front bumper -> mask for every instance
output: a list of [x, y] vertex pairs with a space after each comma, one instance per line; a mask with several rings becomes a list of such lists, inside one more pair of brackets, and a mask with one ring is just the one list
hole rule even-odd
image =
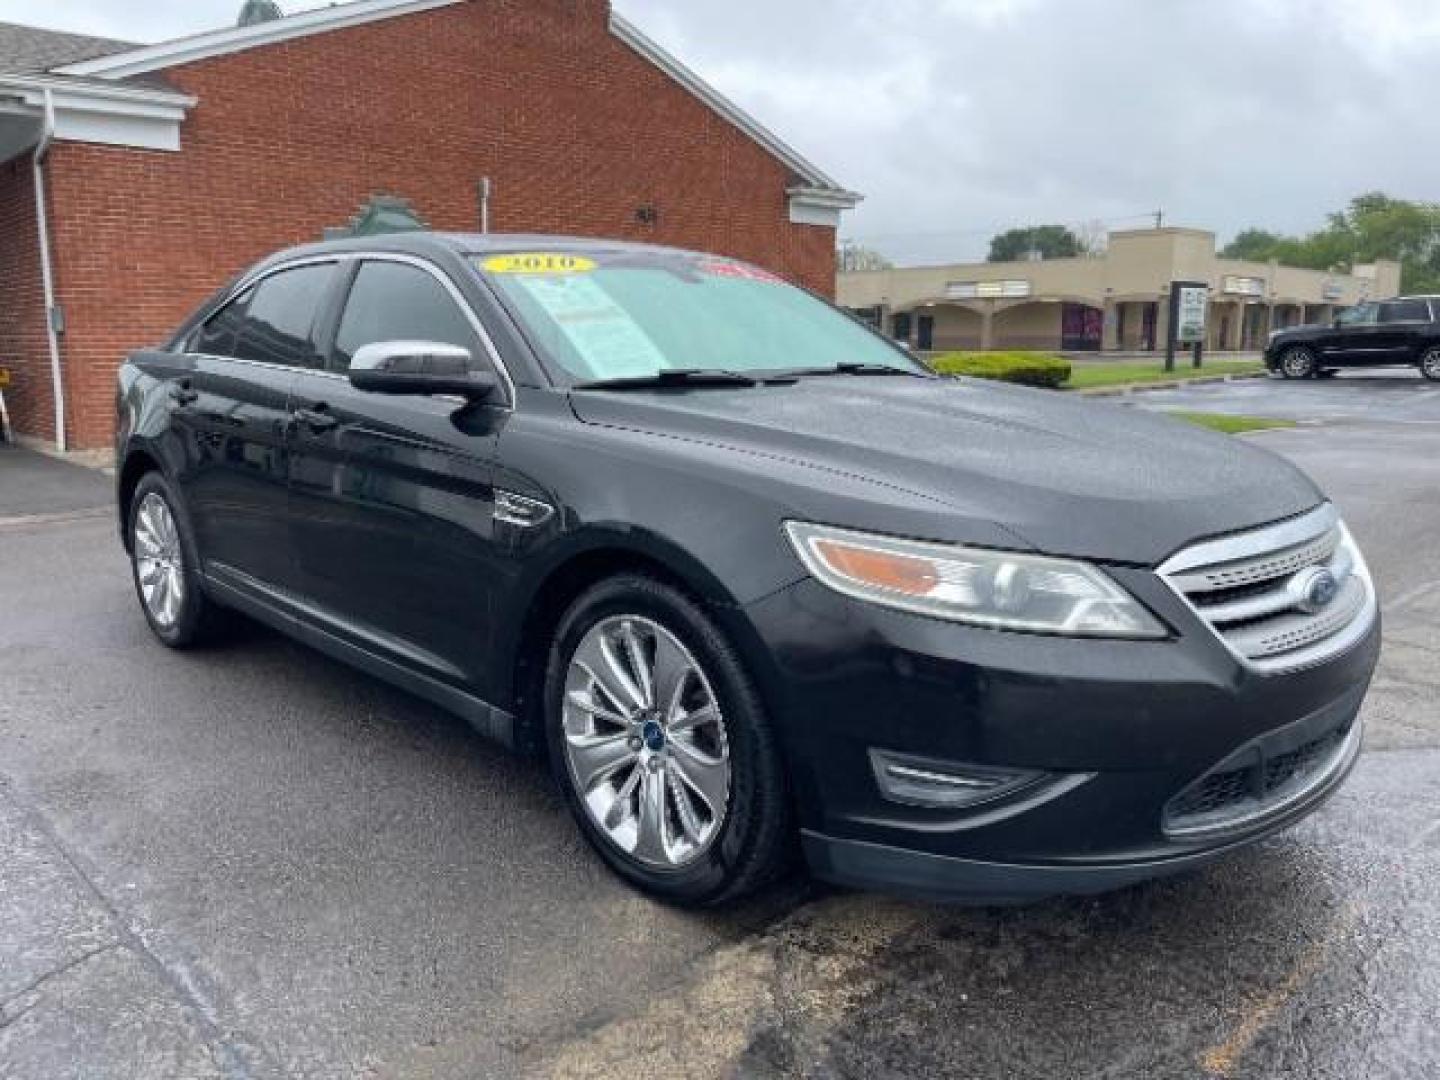
[[[1312, 811], [1342, 784], [1360, 752], [1358, 714], [1379, 653], [1379, 621], [1346, 653], [1306, 670], [1267, 675], [1245, 668], [1152, 573], [1114, 570], [1115, 576], [1179, 632], [1173, 640], [1151, 642], [1088, 641], [1002, 633], [889, 611], [838, 596], [812, 581], [802, 582], [747, 609], [769, 655], [767, 692], [779, 719], [809, 864], [818, 876], [842, 884], [930, 897], [992, 902], [1065, 893], [1096, 892], [1192, 868], [1288, 826]], [[1167, 819], [1178, 798], [1253, 750], [1261, 764], [1309, 744], [1327, 746], [1325, 759], [1300, 783], [1227, 828], [1175, 829]], [[971, 808], [945, 809], [898, 803], [881, 792], [872, 763], [871, 750], [975, 767], [1042, 771], [1047, 781]]]

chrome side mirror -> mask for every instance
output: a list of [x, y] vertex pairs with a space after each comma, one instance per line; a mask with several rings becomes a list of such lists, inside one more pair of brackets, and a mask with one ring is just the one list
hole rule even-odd
[[422, 396], [457, 395], [472, 401], [483, 401], [493, 396], [499, 384], [493, 375], [472, 371], [473, 357], [468, 349], [448, 344], [420, 341], [389, 341], [369, 344], [358, 349], [352, 358], [349, 369], [349, 380], [356, 389], [373, 393]]

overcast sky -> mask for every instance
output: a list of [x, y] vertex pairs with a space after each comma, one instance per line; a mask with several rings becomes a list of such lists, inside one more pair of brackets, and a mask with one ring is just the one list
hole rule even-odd
[[[1226, 236], [1250, 224], [1288, 231], [1310, 230], [1355, 193], [1377, 189], [1413, 199], [1439, 200], [1440, 3], [1435, 0], [668, 0], [615, 0], [618, 9], [839, 181], [868, 196], [861, 208], [847, 216], [841, 232], [906, 263], [982, 257], [991, 234], [1010, 225], [1056, 222], [1138, 226], [1162, 208], [1169, 223], [1212, 228]], [[242, 0], [54, 0], [43, 8], [45, 25], [133, 40], [156, 40], [232, 22]], [[0, 20], [36, 22], [36, 0], [0, 0]], [[280, 0], [287, 12], [318, 5]]]

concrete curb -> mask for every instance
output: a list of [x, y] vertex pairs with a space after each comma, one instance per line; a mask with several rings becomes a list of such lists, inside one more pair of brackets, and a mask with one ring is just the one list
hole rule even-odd
[[1250, 380], [1269, 377], [1269, 371], [1219, 375], [1141, 383], [1134, 383], [1105, 387], [1100, 387], [1070, 391], [1080, 396], [1099, 397], [1128, 396], [1132, 394], [1150, 391], [1177, 389], [1190, 386]]
[[66, 463], [102, 472], [107, 475], [113, 475], [115, 454], [112, 449], [78, 450], [63, 453], [57, 450], [52, 442], [29, 435], [16, 434], [12, 445]]

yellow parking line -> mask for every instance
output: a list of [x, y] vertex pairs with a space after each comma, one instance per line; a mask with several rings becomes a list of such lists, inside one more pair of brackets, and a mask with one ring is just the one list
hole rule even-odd
[[1243, 1013], [1241, 1022], [1225, 1041], [1205, 1051], [1200, 1058], [1200, 1064], [1211, 1076], [1223, 1078], [1233, 1077], [1240, 1061], [1274, 1017], [1321, 968], [1333, 944], [1353, 927], [1357, 911], [1356, 905], [1347, 906], [1325, 935], [1313, 943], [1303, 952], [1290, 972], [1279, 986], [1249, 1004]]

